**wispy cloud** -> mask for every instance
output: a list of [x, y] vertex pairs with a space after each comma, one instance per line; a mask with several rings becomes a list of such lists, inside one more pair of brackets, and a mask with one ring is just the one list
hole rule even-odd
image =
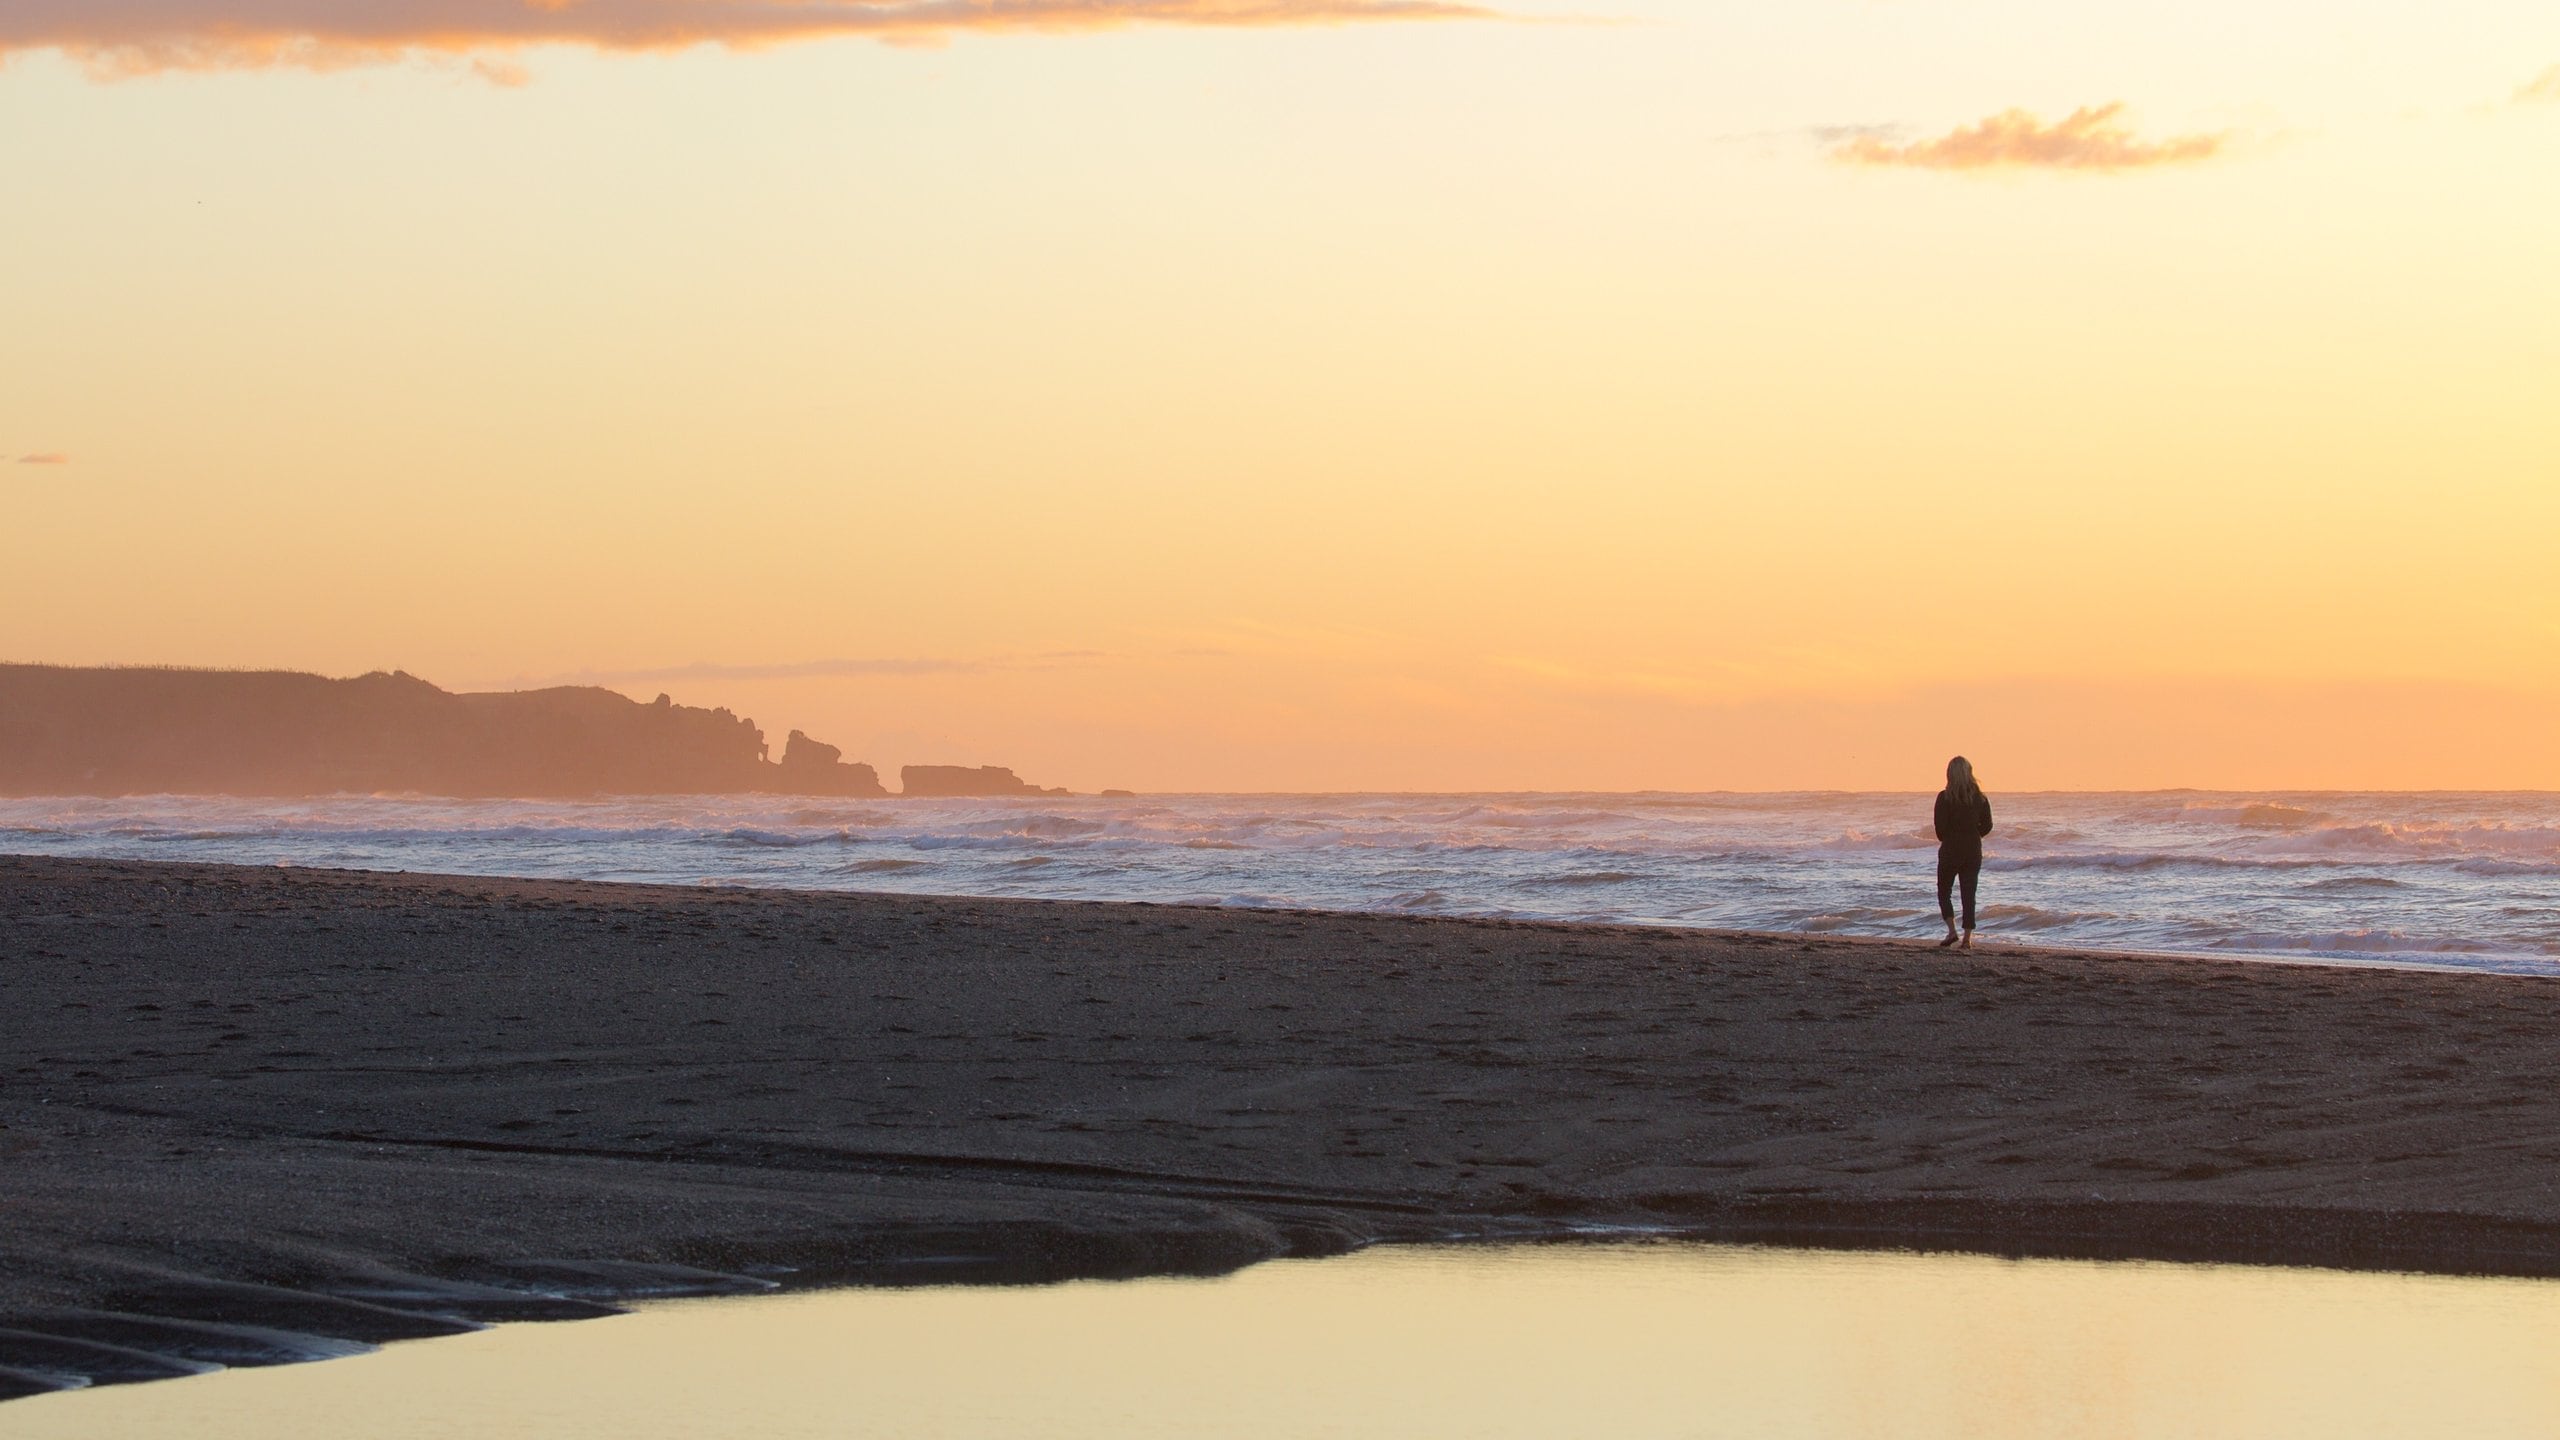
[[2024, 109], [2011, 109], [1935, 138], [1901, 143], [1868, 130], [1843, 132], [1832, 143], [1831, 158], [1847, 164], [1955, 171], [2026, 169], [2116, 172], [2203, 161], [2223, 151], [2230, 138], [2227, 133], [2199, 133], [2145, 141], [2120, 122], [2126, 107], [2119, 102], [2079, 109], [2050, 125]]
[[574, 684], [606, 685], [827, 678], [895, 677], [984, 674], [996, 671], [1053, 668], [1093, 662], [1109, 658], [1105, 651], [1072, 650], [987, 658], [915, 657], [857, 658], [826, 658], [789, 662], [737, 664], [700, 662], [654, 667], [582, 671], [539, 677], [517, 677], [509, 686]]
[[1798, 140], [1808, 133], [1821, 144], [1836, 148], [1867, 142], [1881, 143], [1895, 141], [1908, 132], [1908, 127], [1894, 124], [1842, 124], [1817, 126], [1802, 130], [1796, 129], [1758, 132], [1753, 138], [1784, 138]]
[[19, 457], [16, 463], [23, 465], [43, 465], [54, 466], [70, 464], [70, 456], [55, 452], [25, 454]]
[[2554, 65], [2520, 88], [2514, 98], [2518, 103], [2560, 103], [2560, 65]]
[[[967, 32], [1082, 32], [1138, 26], [1269, 27], [1489, 17], [1493, 12], [1462, 0], [10, 0], [0, 8], [0, 52], [55, 48], [107, 73], [278, 65], [324, 67], [390, 59], [406, 54], [482, 54], [549, 44], [626, 51], [673, 49], [708, 43], [748, 47], [841, 36], [924, 43]], [[491, 73], [503, 82], [520, 74], [501, 65]]]

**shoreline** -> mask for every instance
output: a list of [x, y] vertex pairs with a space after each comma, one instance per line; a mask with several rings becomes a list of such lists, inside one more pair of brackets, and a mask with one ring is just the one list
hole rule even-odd
[[[1410, 1241], [1571, 1239], [1598, 1226], [1702, 1240], [2560, 1277], [2560, 1062], [2547, 1052], [2560, 981], [2359, 961], [1935, 946], [1855, 937], [1118, 902], [965, 899], [0, 856], [0, 939], [13, 999], [0, 1021], [0, 1329], [72, 1339], [93, 1309], [161, 1317], [159, 1357], [213, 1343], [185, 1326], [237, 1322], [361, 1342], [484, 1320], [602, 1313], [618, 1295], [830, 1284], [1003, 1283], [1228, 1271], [1259, 1260]], [[46, 1371], [44, 1346], [0, 1336], [0, 1377]]]
[[[1144, 797], [802, 805], [754, 795], [425, 803], [418, 797], [333, 795], [295, 802], [170, 796], [128, 801], [0, 801], [1, 847], [41, 856], [460, 873], [688, 886], [711, 883], [805, 890], [1197, 904], [1935, 940], [1930, 844], [1907, 795]], [[1985, 870], [1985, 938], [2082, 953], [2239, 955], [2280, 963], [2341, 963], [2560, 975], [2560, 936], [2547, 921], [2560, 902], [2560, 812], [2549, 797], [2521, 792], [2492, 796], [2019, 794]]]
[[[1716, 938], [1808, 939], [1936, 950], [1934, 918], [1918, 927], [1924, 935], [1904, 937], [1847, 931], [1738, 930], [1642, 916], [1601, 919], [1560, 918], [1488, 911], [1360, 909], [1293, 904], [1234, 903], [1210, 899], [1173, 900], [996, 895], [962, 892], [868, 890], [781, 882], [749, 885], [725, 879], [706, 879], [689, 885], [657, 880], [573, 879], [528, 875], [420, 871], [356, 866], [308, 866], [298, 862], [166, 861], [118, 856], [61, 856], [0, 852], [0, 860], [23, 859], [72, 864], [166, 866], [259, 871], [269, 869], [401, 879], [414, 877], [675, 890], [738, 891], [779, 897], [856, 895], [886, 900], [1095, 905], [1364, 919], [1481, 922], [1583, 929], [1659, 931]], [[2560, 979], [2560, 960], [2520, 951], [2461, 952], [2484, 964], [2423, 957], [2444, 952], [2277, 950], [2226, 948], [2189, 950], [2097, 944], [2055, 945], [1980, 931], [1976, 954], [1993, 952], [2091, 958], [2248, 963], [2360, 970], [2400, 970], [2444, 974]]]

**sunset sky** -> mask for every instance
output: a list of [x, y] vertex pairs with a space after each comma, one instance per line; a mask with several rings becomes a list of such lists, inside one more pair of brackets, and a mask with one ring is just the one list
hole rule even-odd
[[1003, 762], [1044, 783], [1149, 789], [1926, 788], [1956, 748], [1996, 787], [2560, 787], [2560, 6], [2545, 0], [2186, 0], [2108, 7], [2016, 0], [1550, 0], [1478, 6], [1305, 0], [7, 0], [0, 19], [0, 660], [412, 671], [453, 689], [582, 682], [734, 708], [879, 764]]

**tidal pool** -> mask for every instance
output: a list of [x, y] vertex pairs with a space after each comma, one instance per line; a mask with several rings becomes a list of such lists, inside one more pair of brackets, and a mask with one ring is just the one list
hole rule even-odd
[[625, 1317], [403, 1344], [355, 1359], [47, 1396], [0, 1405], [0, 1434], [22, 1440], [347, 1440], [944, 1437], [961, 1440], [1163, 1437], [1753, 1437], [1967, 1437], [2545, 1437], [2560, 1433], [2560, 1283], [2231, 1267], [2043, 1261], [1649, 1243], [1377, 1250], [1342, 1259], [1270, 1263], [1222, 1279], [1095, 1282], [1036, 1288], [849, 1290], [653, 1304]]

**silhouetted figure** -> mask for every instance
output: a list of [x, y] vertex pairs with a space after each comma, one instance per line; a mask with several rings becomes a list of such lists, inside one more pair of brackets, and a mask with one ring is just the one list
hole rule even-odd
[[1976, 893], [1983, 859], [1982, 840], [1994, 829], [1990, 804], [1977, 783], [1968, 759], [1958, 755], [1947, 764], [1947, 787], [1936, 796], [1933, 827], [1940, 843], [1937, 879], [1938, 901], [1948, 930], [1940, 948], [1960, 944], [1952, 891], [1960, 881], [1963, 901], [1962, 947], [1970, 949], [1976, 922]]

